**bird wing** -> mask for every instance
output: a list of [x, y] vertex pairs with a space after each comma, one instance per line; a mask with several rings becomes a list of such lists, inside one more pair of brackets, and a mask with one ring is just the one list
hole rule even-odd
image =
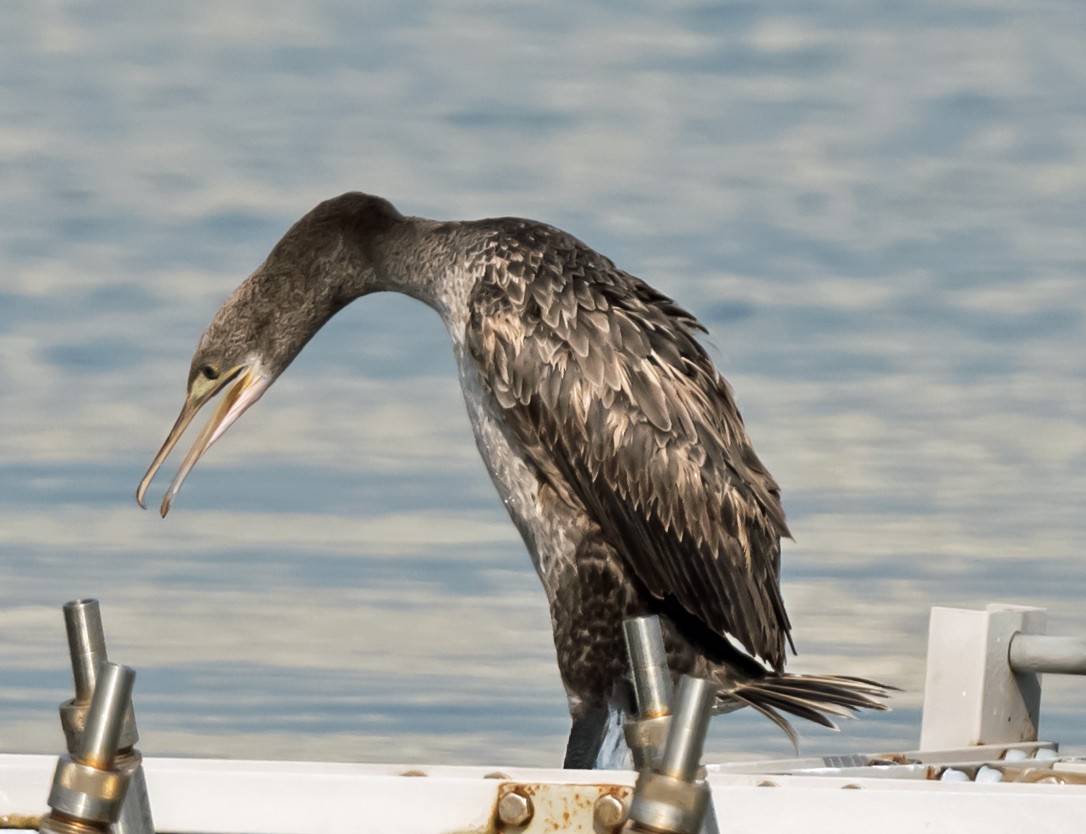
[[542, 476], [567, 501], [584, 507], [647, 590], [660, 599], [670, 598], [718, 634], [729, 633], [749, 651], [780, 671], [790, 627], [779, 588], [780, 537], [788, 534], [777, 485], [755, 454], [730, 390], [695, 337], [702, 328], [693, 317], [644, 282], [616, 268], [612, 262], [559, 230], [525, 221], [499, 222], [471, 299], [466, 341], [510, 427]]

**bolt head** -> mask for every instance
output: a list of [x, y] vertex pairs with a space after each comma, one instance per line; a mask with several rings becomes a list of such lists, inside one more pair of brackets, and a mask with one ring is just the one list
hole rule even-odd
[[534, 810], [530, 797], [514, 790], [506, 793], [499, 799], [497, 811], [499, 820], [505, 825], [512, 826], [518, 826], [526, 824], [532, 817]]
[[605, 830], [612, 830], [625, 823], [628, 816], [628, 809], [625, 803], [618, 797], [612, 794], [606, 794], [599, 797], [594, 804], [594, 820], [598, 828]]

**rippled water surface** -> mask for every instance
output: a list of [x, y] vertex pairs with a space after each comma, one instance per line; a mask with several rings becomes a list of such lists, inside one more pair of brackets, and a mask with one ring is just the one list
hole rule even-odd
[[[840, 735], [804, 727], [805, 752], [908, 748], [917, 742], [928, 607], [1010, 601], [1049, 607], [1052, 632], [1086, 633], [1086, 15], [1078, 3], [925, 2], [805, 4], [356, 3], [327, 1], [124, 5], [8, 3], [0, 49], [0, 751], [54, 752], [62, 745], [54, 707], [71, 694], [60, 608], [71, 597], [101, 598], [112, 658], [138, 667], [137, 704], [145, 753], [350, 760], [557, 764], [568, 725], [539, 584], [474, 451], [444, 332], [434, 313], [405, 298], [373, 296], [342, 312], [195, 472], [167, 522], [134, 506], [133, 489], [180, 407], [191, 349], [218, 304], [260, 261], [289, 224], [319, 200], [353, 188], [385, 195], [404, 212], [446, 219], [521, 214], [562, 226], [699, 314], [762, 455], [782, 484], [795, 540], [785, 550], [784, 586], [800, 651], [794, 669], [869, 675], [902, 687], [894, 712], [847, 723]], [[716, 756], [787, 754], [788, 742], [756, 715], [717, 720], [709, 750]], [[1082, 747], [1086, 690], [1074, 682], [1047, 680], [1043, 734]]]

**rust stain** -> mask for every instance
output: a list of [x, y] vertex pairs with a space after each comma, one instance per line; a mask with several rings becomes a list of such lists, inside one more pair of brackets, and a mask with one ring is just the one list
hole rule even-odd
[[869, 766], [890, 765], [904, 765], [919, 764], [918, 760], [909, 757], [902, 753], [890, 753], [888, 754], [882, 754], [875, 756], [867, 763]]
[[22, 830], [24, 829], [37, 831], [40, 827], [43, 821], [43, 815], [7, 814], [9, 815], [0, 815], [0, 829], [17, 830]]
[[[610, 834], [622, 827], [601, 827], [595, 823], [595, 804], [602, 797], [611, 795], [628, 806], [633, 790], [630, 786], [607, 784], [567, 785], [544, 783], [520, 783], [512, 781], [499, 785], [489, 819], [488, 834], [520, 834], [525, 831], [534, 834], [549, 834], [572, 830], [595, 831], [599, 834]], [[529, 798], [535, 809], [532, 818], [522, 825], [504, 825], [497, 810], [503, 796], [514, 792]]]

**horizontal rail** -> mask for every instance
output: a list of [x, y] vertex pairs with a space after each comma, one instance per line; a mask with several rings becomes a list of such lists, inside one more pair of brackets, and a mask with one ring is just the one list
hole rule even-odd
[[[144, 761], [158, 831], [186, 831], [195, 834], [245, 834], [256, 831], [268, 834], [358, 834], [360, 808], [365, 809], [365, 830], [371, 834], [442, 834], [452, 831], [493, 831], [498, 792], [506, 783], [633, 787], [635, 771], [579, 771], [500, 767], [504, 779], [495, 779], [494, 767], [421, 766], [416, 762], [398, 766], [305, 762], [259, 762], [218, 759], [149, 759]], [[928, 779], [925, 766], [905, 765], [913, 778], [889, 778], [882, 765], [866, 778], [856, 768], [844, 774], [781, 775], [776, 769], [746, 773], [714, 773], [711, 764], [707, 778], [728, 830], [778, 834], [830, 834], [868, 830], [877, 814], [880, 834], [913, 834], [922, 830], [982, 834], [1001, 831], [1081, 831], [1086, 812], [1086, 786], [1022, 781], [1014, 784], [975, 782], [967, 786]], [[0, 755], [0, 815], [41, 813], [56, 764], [56, 756]], [[988, 761], [993, 749], [985, 747], [977, 761]], [[1074, 772], [1051, 771], [1054, 778], [1073, 777]], [[992, 757], [992, 766], [1005, 767], [1004, 759]], [[569, 802], [572, 814], [581, 806]], [[907, 753], [904, 760], [924, 755]]]
[[1048, 673], [1078, 675], [1086, 675], [1086, 639], [1035, 634], [1016, 633], [1011, 639], [1008, 656], [1009, 663], [1014, 672]]

